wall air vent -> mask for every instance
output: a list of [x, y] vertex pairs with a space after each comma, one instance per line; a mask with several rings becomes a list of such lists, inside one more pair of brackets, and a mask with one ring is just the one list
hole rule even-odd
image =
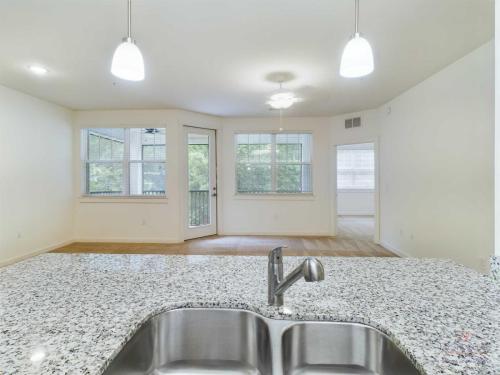
[[359, 117], [354, 117], [356, 118], [346, 119], [345, 122], [345, 129], [348, 129], [356, 127], [361, 127], [361, 118]]

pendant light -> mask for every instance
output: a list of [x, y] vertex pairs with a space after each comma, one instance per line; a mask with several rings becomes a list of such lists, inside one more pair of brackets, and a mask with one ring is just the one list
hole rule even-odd
[[128, 0], [128, 36], [123, 39], [123, 41], [116, 49], [113, 56], [111, 68], [111, 73], [115, 76], [122, 79], [132, 81], [139, 81], [143, 80], [145, 76], [144, 69], [144, 61], [141, 52], [135, 43], [131, 36], [131, 0]]
[[293, 92], [287, 91], [282, 88], [282, 84], [280, 81], [280, 87], [278, 91], [270, 97], [270, 99], [267, 103], [274, 109], [278, 109], [280, 110], [289, 108], [300, 99], [296, 98]]
[[347, 78], [353, 78], [362, 77], [371, 74], [374, 69], [374, 65], [373, 52], [370, 43], [365, 38], [361, 37], [358, 30], [359, 22], [359, 0], [355, 0], [355, 31], [354, 35], [345, 47], [342, 56], [340, 68], [340, 75]]

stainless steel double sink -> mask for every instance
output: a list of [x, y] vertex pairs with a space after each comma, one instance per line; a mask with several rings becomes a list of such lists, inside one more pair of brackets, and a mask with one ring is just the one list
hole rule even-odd
[[415, 375], [420, 374], [411, 362], [384, 333], [365, 325], [349, 323], [273, 320], [248, 311], [221, 309], [179, 309], [165, 312], [153, 317], [140, 328], [106, 369], [104, 375], [222, 374], [269, 374], [278, 375], [316, 374]]

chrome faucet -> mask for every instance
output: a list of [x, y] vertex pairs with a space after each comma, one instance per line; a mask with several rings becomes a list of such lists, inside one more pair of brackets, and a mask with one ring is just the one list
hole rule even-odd
[[270, 251], [268, 262], [268, 301], [269, 305], [282, 306], [284, 302], [284, 292], [297, 281], [302, 277], [308, 282], [320, 281], [324, 280], [324, 269], [322, 264], [317, 258], [307, 257], [302, 264], [297, 267], [285, 278], [283, 276], [283, 271], [282, 250], [284, 246], [280, 246]]

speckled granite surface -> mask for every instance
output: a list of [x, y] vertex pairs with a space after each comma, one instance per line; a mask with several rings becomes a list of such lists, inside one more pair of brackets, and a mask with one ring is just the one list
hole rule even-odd
[[500, 256], [492, 256], [490, 262], [491, 270], [491, 274], [494, 280], [495, 280], [498, 282], [500, 282]]
[[[448, 261], [380, 258], [322, 258], [326, 273], [325, 282], [308, 284], [300, 282], [287, 291], [285, 303], [292, 313], [286, 314], [266, 305], [266, 257], [227, 257], [135, 255], [82, 255], [46, 254], [0, 270], [0, 374], [100, 374], [108, 363], [142, 322], [155, 313], [178, 307], [219, 307], [248, 309], [268, 317], [281, 319], [351, 321], [372, 325], [389, 334], [400, 348], [406, 352], [424, 374], [462, 374], [473, 375], [500, 374], [500, 287], [491, 279]], [[301, 258], [285, 257], [285, 269], [289, 270], [300, 262]]]

